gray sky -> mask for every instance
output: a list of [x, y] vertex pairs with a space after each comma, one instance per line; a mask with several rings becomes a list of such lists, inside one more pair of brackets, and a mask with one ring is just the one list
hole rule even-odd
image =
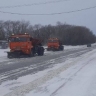
[[[94, 32], [95, 35], [96, 33], [96, 8], [88, 10], [72, 13], [66, 14], [66, 13], [58, 15], [53, 15], [49, 16], [45, 15], [41, 16], [37, 15], [32, 15], [28, 16], [22, 15], [16, 15], [0, 13], [0, 20], [25, 20], [30, 21], [30, 22], [32, 25], [37, 24], [45, 25], [50, 24], [55, 25], [57, 21], [61, 21], [59, 22], [75, 25], [85, 26], [87, 27]], [[62, 0], [62, 2], [53, 3], [47, 4], [37, 5], [24, 7], [14, 8], [0, 8], [0, 11], [11, 12], [17, 13], [32, 14], [39, 14], [56, 13], [70, 11], [86, 8], [96, 6], [96, 0], [68, 0], [64, 1]], [[56, 1], [54, 0], [0, 0], [0, 7], [3, 6], [12, 6], [26, 4], [30, 4], [42, 2]]]

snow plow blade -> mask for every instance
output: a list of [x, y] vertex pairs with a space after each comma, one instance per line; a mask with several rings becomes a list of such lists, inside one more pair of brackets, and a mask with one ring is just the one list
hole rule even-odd
[[10, 58], [19, 58], [21, 54], [21, 52], [19, 51], [15, 51], [17, 52], [7, 52], [7, 57]]

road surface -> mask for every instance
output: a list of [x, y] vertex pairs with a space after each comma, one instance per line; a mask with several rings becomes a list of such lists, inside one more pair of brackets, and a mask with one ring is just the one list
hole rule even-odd
[[5, 57], [0, 58], [3, 61], [0, 61], [0, 84], [5, 81], [10, 80], [18, 79], [19, 77], [24, 76], [29, 74], [33, 74], [37, 72], [42, 71], [53, 66], [53, 65], [61, 63], [65, 61], [69, 58], [72, 57], [70, 58], [74, 58], [83, 54], [87, 52], [91, 51], [95, 48], [96, 48], [95, 44], [94, 46], [90, 47], [84, 47], [76, 49], [69, 49], [65, 51], [59, 51], [55, 52], [49, 51], [51, 52], [45, 52], [44, 56], [36, 56], [31, 58], [27, 58], [9, 59]]

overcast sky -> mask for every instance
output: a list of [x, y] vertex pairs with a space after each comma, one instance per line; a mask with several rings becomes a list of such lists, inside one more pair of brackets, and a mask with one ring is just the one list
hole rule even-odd
[[[10, 14], [0, 13], [0, 20], [23, 20], [30, 21], [30, 22], [32, 25], [37, 24], [46, 25], [48, 24], [55, 25], [57, 21], [59, 21], [63, 23], [72, 24], [74, 25], [85, 26], [89, 28], [91, 30], [96, 34], [96, 8], [93, 8], [93, 9], [82, 11], [77, 12], [73, 13], [67, 13], [56, 15], [41, 15], [43, 16], [37, 15], [29, 15], [31, 16], [25, 15], [14, 15]], [[90, 7], [96, 6], [96, 0], [61, 0], [61, 2], [58, 2], [46, 4], [37, 5], [21, 7], [11, 8], [0, 8], [0, 11], [9, 12], [19, 13], [28, 14], [44, 14], [57, 13], [71, 11], [77, 10]], [[60, 0], [0, 0], [0, 7], [5, 6], [13, 6], [17, 5], [30, 4], [43, 2], [58, 1]]]

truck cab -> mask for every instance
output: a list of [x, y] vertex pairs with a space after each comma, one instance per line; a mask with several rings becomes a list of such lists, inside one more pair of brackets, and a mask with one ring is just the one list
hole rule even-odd
[[9, 43], [10, 51], [12, 52], [17, 51], [21, 51], [26, 54], [29, 54], [30, 49], [33, 47], [30, 40], [30, 35], [26, 34], [19, 34], [17, 35], [13, 35], [9, 37]]
[[57, 50], [60, 51], [58, 50], [63, 50], [64, 48], [62, 44], [58, 38], [50, 38], [48, 41], [47, 46], [49, 47], [47, 49], [48, 51], [53, 50], [53, 51]]

